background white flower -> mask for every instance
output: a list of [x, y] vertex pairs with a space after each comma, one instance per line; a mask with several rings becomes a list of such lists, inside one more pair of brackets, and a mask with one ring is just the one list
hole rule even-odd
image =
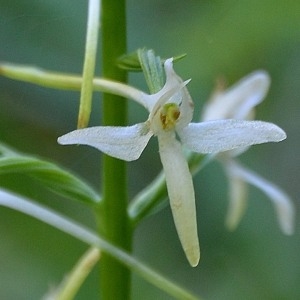
[[[294, 230], [294, 223], [295, 211], [293, 203], [287, 194], [278, 187], [252, 171], [249, 170], [240, 164], [235, 157], [246, 151], [249, 147], [243, 147], [227, 151], [218, 156], [219, 160], [222, 164], [229, 180], [229, 197], [230, 201], [225, 223], [229, 230], [235, 230], [244, 214], [247, 204], [247, 183], [255, 186], [267, 195], [274, 204], [281, 230], [286, 234], [292, 234]], [[203, 121], [222, 119], [245, 119], [249, 120], [254, 119], [254, 107], [262, 102], [270, 86], [270, 79], [268, 75], [265, 71], [257, 71], [252, 73], [227, 90], [219, 87], [204, 108], [202, 118]]]

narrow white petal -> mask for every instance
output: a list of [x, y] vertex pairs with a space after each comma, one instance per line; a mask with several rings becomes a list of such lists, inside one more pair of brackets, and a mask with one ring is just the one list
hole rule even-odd
[[182, 246], [189, 261], [192, 266], [197, 266], [200, 258], [200, 251], [197, 230], [197, 226], [195, 200], [194, 189], [191, 175], [189, 171], [188, 165], [183, 155], [180, 143], [175, 138], [174, 132], [168, 133], [158, 135], [160, 156], [164, 169], [171, 208], [175, 224]]
[[203, 112], [202, 120], [207, 121], [207, 120], [224, 119], [246, 119], [249, 114], [253, 108], [263, 100], [269, 88], [270, 82], [270, 78], [268, 74], [264, 71], [255, 71], [242, 79], [230, 88], [222, 92], [217, 92], [212, 98], [206, 105]]
[[229, 204], [227, 213], [225, 221], [225, 225], [228, 229], [232, 231], [236, 229], [245, 213], [247, 205], [247, 200], [248, 188], [246, 183], [243, 178], [242, 178], [233, 172], [232, 173], [230, 168], [231, 164], [224, 162], [224, 166], [227, 173], [229, 185]]
[[199, 123], [191, 123], [186, 127], [182, 128], [178, 133], [183, 143], [193, 151], [201, 153], [210, 153], [221, 152], [237, 148], [242, 147], [269, 142], [278, 142], [284, 140], [286, 136], [285, 132], [280, 128], [274, 124], [260, 121], [249, 121], [228, 119], [230, 120], [218, 120]]
[[121, 127], [103, 126], [86, 128], [73, 131], [58, 138], [58, 143], [64, 145], [75, 144], [88, 145], [96, 148], [106, 154], [122, 160], [130, 161], [138, 159], [143, 151], [152, 135], [152, 134], [149, 130], [147, 123], [142, 123], [127, 127]]
[[295, 208], [293, 203], [289, 196], [276, 185], [261, 177], [261, 176], [233, 161], [230, 161], [230, 172], [235, 175], [243, 179], [250, 184], [258, 188], [268, 196], [273, 203], [276, 211], [279, 224], [281, 229], [285, 234], [289, 235], [293, 234], [294, 230], [295, 212]]

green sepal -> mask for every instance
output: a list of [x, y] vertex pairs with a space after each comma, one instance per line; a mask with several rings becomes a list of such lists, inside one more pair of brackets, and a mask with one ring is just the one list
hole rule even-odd
[[117, 66], [122, 69], [128, 71], [137, 72], [141, 72], [142, 70], [141, 65], [139, 61], [137, 51], [127, 54], [125, 54], [121, 56], [117, 59]]
[[160, 57], [155, 55], [155, 52], [152, 50], [143, 49], [139, 49], [138, 52], [138, 56], [147, 84], [151, 94], [157, 93], [157, 92], [161, 90], [164, 84], [165, 78], [164, 69], [163, 71], [162, 61]]
[[[117, 61], [117, 66], [122, 69], [133, 72], [141, 72], [143, 71], [139, 58], [138, 53], [140, 50], [147, 51], [154, 51], [152, 50], [147, 50], [146, 48], [142, 48], [130, 53], [120, 56]], [[180, 60], [186, 56], [186, 54], [180, 54], [182, 55], [173, 56], [173, 61], [176, 62]], [[163, 59], [160, 59], [161, 65], [162, 63], [162, 66], [166, 59], [161, 58]]]

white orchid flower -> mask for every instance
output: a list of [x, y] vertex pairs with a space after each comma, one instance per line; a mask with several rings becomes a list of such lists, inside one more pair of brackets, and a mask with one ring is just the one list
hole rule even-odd
[[[275, 185], [260, 176], [244, 167], [234, 158], [244, 152], [249, 147], [243, 147], [225, 152], [218, 156], [223, 165], [229, 180], [229, 197], [230, 201], [225, 223], [230, 230], [234, 230], [238, 225], [245, 211], [247, 202], [247, 184], [250, 184], [258, 188], [267, 195], [274, 204], [281, 230], [288, 235], [293, 233], [295, 209], [292, 202], [288, 195]], [[212, 98], [204, 108], [202, 119], [204, 121], [222, 119], [254, 119], [254, 107], [263, 101], [270, 85], [270, 79], [267, 73], [263, 71], [256, 71], [241, 80], [232, 87], [224, 91], [217, 90], [213, 95]]]
[[[200, 251], [197, 230], [195, 199], [192, 177], [189, 171], [188, 165], [182, 151], [182, 143], [193, 151], [201, 153], [216, 153], [241, 147], [268, 142], [277, 142], [286, 138], [284, 131], [274, 124], [258, 121], [230, 120], [220, 120], [197, 123], [191, 123], [193, 112], [193, 103], [186, 87], [188, 81], [183, 82], [181, 78], [174, 72], [172, 59], [167, 59], [164, 65], [166, 76], [166, 82], [164, 86], [158, 93], [150, 95], [140, 92], [138, 97], [133, 97], [135, 101], [145, 106], [149, 112], [149, 116], [146, 122], [127, 127], [120, 127], [102, 126], [76, 130], [62, 136], [57, 140], [61, 144], [82, 144], [92, 146], [109, 155], [123, 160], [130, 161], [138, 159], [150, 139], [153, 135], [158, 137], [160, 158], [164, 169], [172, 213], [179, 238], [188, 260], [192, 266], [196, 266], [200, 258]], [[181, 139], [177, 140], [176, 135]]]

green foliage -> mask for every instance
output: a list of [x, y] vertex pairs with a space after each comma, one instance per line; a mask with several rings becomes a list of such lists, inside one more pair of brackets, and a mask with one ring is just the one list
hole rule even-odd
[[[184, 65], [178, 66], [183, 77], [193, 79], [189, 87], [195, 103], [195, 112], [209, 98], [215, 78], [225, 76], [229, 84], [256, 68], [265, 68], [272, 76], [272, 84], [268, 100], [257, 110], [258, 116], [276, 121], [287, 131], [288, 140], [270, 152], [271, 146], [258, 147], [242, 158], [246, 162], [251, 162], [256, 170], [269, 174], [296, 198], [298, 194], [299, 162], [298, 148], [299, 108], [299, 49], [300, 2], [296, 1], [261, 1], [142, 1], [128, 1], [128, 49], [134, 49], [149, 44], [165, 57], [173, 53], [187, 52], [188, 56]], [[190, 273], [180, 258], [173, 229], [169, 225], [172, 221], [167, 209], [142, 223], [135, 237], [137, 254], [196, 292], [206, 294], [208, 299], [299, 299], [299, 289], [295, 281], [299, 272], [299, 234], [287, 239], [279, 233], [269, 203], [259, 194], [251, 191], [250, 210], [240, 228], [234, 233], [227, 233], [223, 226], [226, 192], [224, 178], [217, 166], [213, 166], [195, 179], [197, 199], [202, 208], [198, 210], [203, 256], [203, 260], [198, 269]], [[0, 14], [1, 60], [37, 65], [43, 68], [66, 72], [78, 73], [82, 70], [83, 46], [86, 24], [86, 2], [58, 1], [0, 1]], [[43, 156], [49, 156], [56, 161], [74, 161], [71, 167], [78, 168], [82, 161], [82, 152], [58, 152], [52, 140], [74, 123], [74, 102], [80, 97], [74, 92], [58, 92], [11, 81], [0, 77], [0, 135], [2, 140], [11, 145], [28, 148], [30, 153], [38, 153]], [[0, 254], [3, 259], [0, 283], [0, 297], [4, 299], [39, 299], [43, 290], [47, 289], [45, 282], [57, 282], [69, 267], [68, 263], [77, 259], [79, 252], [70, 252], [79, 244], [70, 245], [70, 239], [61, 238], [59, 252], [51, 249], [52, 239], [44, 240], [44, 249], [37, 241], [33, 258], [27, 245], [33, 241], [44, 238], [45, 232], [40, 232], [40, 223], [30, 222], [24, 216], [1, 210], [1, 235], [6, 242], [1, 243]], [[147, 154], [158, 150], [152, 144], [141, 160], [130, 165], [131, 172], [135, 177], [130, 191], [131, 195], [150, 181], [160, 166], [154, 159], [149, 165]], [[162, 299], [172, 299], [137, 278], [133, 285], [134, 299]], [[83, 287], [77, 299], [96, 299], [97, 271]], [[99, 158], [90, 156], [87, 176], [93, 182], [99, 182], [98, 174]], [[91, 122], [99, 124], [99, 102], [95, 96]], [[133, 105], [128, 125], [134, 121], [132, 116], [139, 118]], [[66, 212], [72, 211], [72, 205], [66, 202], [63, 207]], [[133, 85], [140, 83], [133, 73], [131, 80], [136, 80]], [[73, 90], [79, 90], [80, 79]], [[1, 184], [7, 173], [0, 177]], [[23, 237], [23, 231], [30, 234]], [[31, 287], [24, 291], [24, 285]]]
[[[83, 180], [58, 166], [53, 163], [37, 158], [16, 152], [1, 144], [0, 147], [0, 175], [11, 173], [17, 173], [29, 176], [40, 182], [44, 187], [58, 194], [67, 198], [85, 203], [90, 205], [98, 204], [100, 201], [100, 196], [86, 183]], [[15, 183], [16, 187], [18, 185], [16, 181]]]
[[[141, 53], [143, 53], [149, 56], [150, 58], [150, 55], [154, 55], [153, 50], [148, 50], [145, 48], [141, 48], [143, 49], [137, 49], [139, 50], [126, 54], [125, 54], [118, 58], [117, 63], [118, 67], [125, 70], [133, 72], [140, 72], [144, 71], [142, 66], [141, 57]], [[173, 61], [176, 62], [180, 60], [186, 56], [186, 54], [182, 54], [173, 57]], [[165, 59], [161, 59], [157, 57], [160, 62], [161, 66], [165, 63]]]
[[137, 51], [123, 55], [117, 59], [117, 66], [122, 69], [129, 71], [136, 72], [141, 72], [142, 70], [140, 62], [138, 58], [138, 56]]
[[[187, 291], [181, 287], [140, 262], [135, 258], [123, 250], [115, 246], [100, 235], [69, 219], [56, 213], [51, 210], [33, 202], [23, 197], [17, 196], [0, 189], [0, 205], [6, 206], [29, 215], [66, 233], [84, 242], [93, 246], [106, 253], [108, 253], [118, 261], [125, 265], [145, 279], [168, 294], [179, 299], [186, 300], [200, 300], [200, 298]], [[86, 268], [90, 267], [91, 262], [87, 260], [87, 265], [80, 266], [76, 271], [87, 272]], [[58, 295], [57, 299], [64, 300], [73, 298], [69, 297], [69, 292], [63, 299]], [[76, 284], [81, 285], [82, 283], [81, 278]]]
[[154, 51], [152, 50], [140, 49], [138, 51], [138, 57], [149, 89], [151, 94], [153, 94], [157, 92], [163, 87], [164, 83], [164, 74], [162, 65], [160, 57], [155, 55]]

